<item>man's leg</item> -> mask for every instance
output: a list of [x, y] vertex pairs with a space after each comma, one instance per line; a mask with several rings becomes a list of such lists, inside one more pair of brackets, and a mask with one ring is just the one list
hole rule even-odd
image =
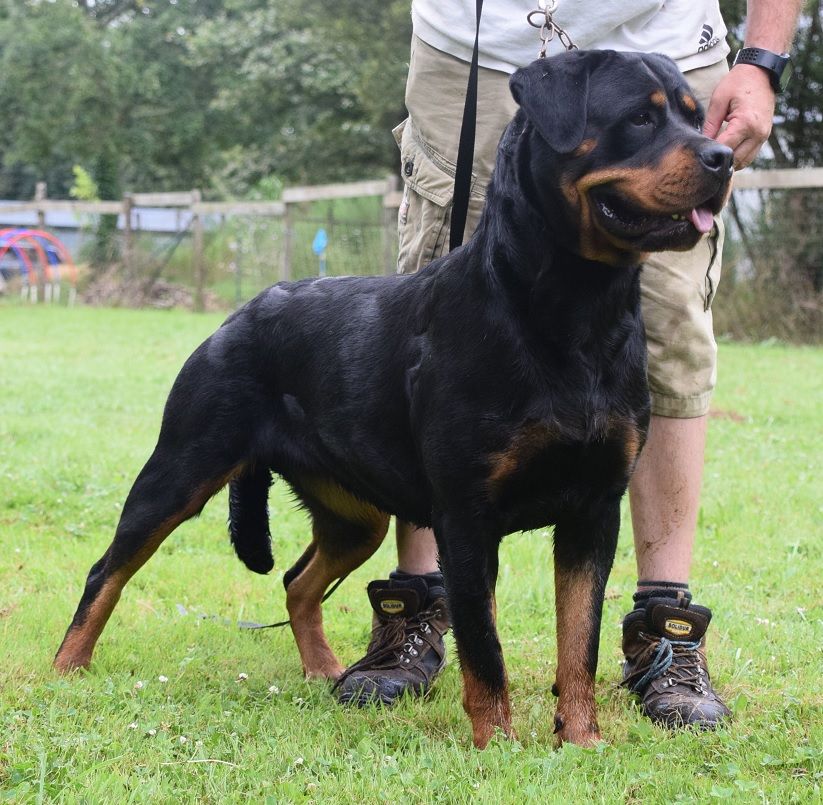
[[396, 524], [396, 531], [398, 562], [398, 570], [413, 575], [422, 575], [439, 572], [437, 548], [433, 530], [426, 528], [417, 528], [412, 524], [398, 520]]
[[[650, 431], [629, 488], [638, 574], [635, 608], [623, 621], [623, 647], [626, 658], [623, 684], [641, 697], [644, 714], [671, 727], [693, 723], [710, 728], [730, 713], [711, 687], [705, 653], [705, 633], [712, 616], [708, 608], [690, 603], [689, 578], [699, 507], [708, 408], [716, 374], [716, 347], [712, 330], [711, 304], [719, 277], [723, 227], [719, 227], [688, 253], [656, 255], [648, 261], [641, 277], [643, 315], [646, 323], [652, 410]], [[686, 74], [696, 94], [704, 103], [726, 70], [724, 63]]]
[[624, 684], [640, 696], [644, 713], [657, 722], [673, 727], [689, 724], [710, 728], [729, 715], [728, 710], [712, 688], [705, 653], [705, 633], [711, 618], [711, 610], [692, 604], [688, 585], [699, 506], [707, 416], [689, 418], [653, 416], [648, 438], [630, 485], [630, 497], [638, 575], [635, 609], [624, 619]]
[[670, 580], [688, 582], [698, 513], [702, 478], [707, 417], [703, 416], [688, 419], [653, 416], [647, 441], [631, 481], [630, 496], [639, 585], [642, 590], [644, 580]]

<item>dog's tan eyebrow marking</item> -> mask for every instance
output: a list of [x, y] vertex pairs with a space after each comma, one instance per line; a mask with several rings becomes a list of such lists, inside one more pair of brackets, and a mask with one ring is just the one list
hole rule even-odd
[[662, 90], [656, 90], [651, 94], [650, 99], [654, 105], [662, 108], [666, 106], [667, 101], [665, 92]]
[[581, 143], [574, 151], [574, 156], [579, 157], [585, 156], [593, 150], [597, 145], [597, 140], [593, 138], [588, 138]]
[[682, 97], [682, 102], [685, 107], [690, 111], [694, 112], [697, 108], [697, 102], [695, 98], [690, 94], [684, 93]]

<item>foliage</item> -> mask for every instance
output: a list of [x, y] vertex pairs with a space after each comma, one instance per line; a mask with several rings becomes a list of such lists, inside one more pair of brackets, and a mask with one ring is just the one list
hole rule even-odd
[[90, 167], [102, 143], [119, 147], [119, 133], [116, 117], [111, 114], [112, 88], [108, 79], [116, 67], [93, 25], [70, 4], [62, 1], [51, 4], [13, 4], [0, 22], [0, 95], [4, 124], [0, 133], [0, 152], [4, 166], [22, 165], [29, 168], [31, 179], [44, 179], [59, 193], [70, 181], [72, 165], [79, 163]]
[[[219, 324], [219, 317], [170, 312], [6, 305], [0, 308], [0, 371], [6, 392], [0, 426], [0, 541], [0, 801], [113, 803], [380, 802], [521, 803], [820, 802], [823, 783], [823, 720], [821, 716], [821, 578], [819, 408], [823, 378], [823, 350], [720, 344], [722, 373], [712, 420], [693, 576], [696, 601], [713, 607], [709, 652], [713, 680], [734, 709], [734, 722], [717, 732], [670, 734], [647, 723], [627, 693], [618, 687], [620, 618], [630, 606], [635, 574], [629, 520], [626, 516], [603, 618], [597, 693], [602, 729], [607, 742], [594, 750], [553, 749], [554, 638], [551, 539], [546, 531], [512, 535], [502, 542], [497, 607], [520, 742], [497, 740], [483, 753], [474, 750], [460, 700], [460, 670], [450, 641], [450, 662], [428, 702], [404, 702], [392, 710], [340, 708], [323, 682], [305, 682], [289, 630], [252, 633], [235, 628], [238, 620], [278, 621], [284, 611], [282, 574], [310, 539], [305, 516], [279, 482], [269, 500], [277, 568], [268, 578], [251, 574], [235, 559], [225, 531], [226, 495], [209, 502], [201, 516], [177, 530], [127, 586], [87, 674], [58, 679], [49, 664], [79, 598], [86, 572], [107, 546], [129, 485], [154, 444], [165, 395], [186, 355]], [[329, 638], [345, 662], [354, 660], [366, 646], [371, 618], [364, 585], [394, 566], [392, 539], [323, 606]]]
[[83, 201], [96, 201], [100, 199], [99, 190], [92, 176], [80, 165], [73, 166], [74, 183], [69, 190], [69, 195], [73, 198]]
[[[104, 162], [115, 183], [129, 191], [199, 187], [219, 195], [244, 195], [259, 181], [274, 174], [291, 183], [357, 178], [393, 170], [397, 156], [389, 131], [403, 116], [403, 88], [411, 29], [408, 0], [341, 0], [332, 7], [307, 8], [303, 0], [0, 0], [0, 94], [5, 124], [0, 135], [0, 189], [8, 195], [31, 196], [34, 180], [47, 180], [53, 197], [65, 195], [71, 182], [71, 166], [81, 164], [91, 171]], [[780, 101], [780, 121], [772, 140], [773, 159], [784, 165], [820, 164], [822, 154], [823, 51], [820, 0], [808, 0], [795, 46], [796, 78]], [[722, 0], [735, 50], [742, 36], [746, 8], [744, 0]]]
[[401, 117], [410, 23], [407, 3], [345, 0], [334, 7], [334, 14], [307, 14], [302, 0], [98, 0], [6, 3], [0, 3], [0, 97], [6, 125], [0, 135], [0, 188], [8, 195], [30, 197], [34, 180], [47, 179], [52, 198], [68, 192], [72, 165], [80, 163], [93, 173], [99, 165], [115, 186], [134, 191], [199, 187], [218, 194], [244, 195], [259, 181], [274, 174], [289, 181], [316, 182], [380, 175], [393, 167], [396, 154], [389, 130]]
[[[118, 198], [122, 193], [199, 188], [209, 197], [269, 197], [282, 185], [377, 177], [396, 170], [397, 152], [389, 130], [404, 117], [403, 96], [411, 27], [409, 0], [341, 0], [330, 7], [293, 0], [0, 0], [0, 93], [4, 122], [0, 135], [0, 198], [32, 198], [36, 181], [46, 181], [51, 198], [66, 197], [73, 182], [72, 167], [81, 164], [99, 185], [101, 198]], [[757, 282], [762, 290], [788, 278], [785, 294], [790, 310], [814, 309], [812, 328], [823, 313], [823, 242], [810, 222], [823, 216], [821, 193], [792, 192], [775, 194], [746, 210], [733, 210], [746, 234], [731, 233], [738, 241], [737, 271], [726, 271], [726, 279], [742, 287], [736, 298], [770, 299], [746, 283]], [[795, 77], [779, 100], [777, 122], [758, 166], [798, 167], [823, 164], [823, 38], [820, 0], [806, 0], [794, 46]], [[747, 0], [721, 0], [734, 53], [742, 43]], [[100, 265], [116, 255], [113, 218], [101, 220], [93, 254]], [[763, 320], [783, 321], [782, 303], [756, 312]], [[789, 245], [775, 258], [766, 240]]]
[[[823, 191], [817, 190], [776, 191], [754, 198], [752, 193], [745, 194], [744, 207], [738, 200], [742, 195], [738, 192], [729, 207], [734, 225], [730, 232], [739, 242], [738, 254], [724, 261], [728, 267], [725, 282], [732, 284], [720, 296], [720, 331], [750, 338], [773, 336], [799, 341], [819, 341], [823, 332], [823, 241], [817, 228], [808, 224], [823, 217]], [[792, 52], [795, 71], [786, 91], [778, 96], [775, 125], [768, 144], [757, 161], [758, 167], [798, 168], [823, 165], [823, 19], [820, 0], [807, 0], [801, 14]], [[721, 6], [730, 27], [734, 53], [742, 44], [745, 4], [742, 0], [726, 0]]]

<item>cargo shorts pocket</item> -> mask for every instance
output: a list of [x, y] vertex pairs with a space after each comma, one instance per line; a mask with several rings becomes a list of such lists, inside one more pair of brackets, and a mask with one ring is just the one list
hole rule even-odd
[[711, 233], [707, 236], [706, 240], [710, 250], [710, 259], [704, 280], [704, 312], [709, 310], [715, 297], [721, 274], [722, 255], [725, 236], [725, 230], [723, 222], [720, 218], [716, 217], [715, 226]]
[[398, 213], [398, 273], [413, 273], [447, 251], [454, 177], [454, 167], [422, 140], [411, 121], [407, 119], [392, 131], [400, 150], [401, 175], [404, 183], [403, 195]]

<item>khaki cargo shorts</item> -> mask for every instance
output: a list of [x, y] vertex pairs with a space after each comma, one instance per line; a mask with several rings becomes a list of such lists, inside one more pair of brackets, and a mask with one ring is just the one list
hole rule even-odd
[[[401, 153], [400, 165], [405, 189], [398, 215], [399, 245], [398, 272], [410, 274], [448, 251], [450, 216], [454, 173], [468, 71], [467, 63], [433, 48], [414, 37], [405, 99], [409, 117], [393, 131]], [[716, 343], [713, 335], [711, 304], [720, 276], [723, 228], [718, 217], [713, 230], [691, 252], [666, 252], [651, 256], [641, 274], [642, 309], [647, 331], [649, 376], [653, 414], [686, 419], [706, 414], [716, 378]], [[466, 238], [478, 223], [500, 136], [517, 108], [509, 92], [507, 73], [479, 68], [477, 130], [474, 167], [466, 229]], [[723, 62], [685, 74], [697, 97], [706, 106], [712, 91], [728, 68]]]

